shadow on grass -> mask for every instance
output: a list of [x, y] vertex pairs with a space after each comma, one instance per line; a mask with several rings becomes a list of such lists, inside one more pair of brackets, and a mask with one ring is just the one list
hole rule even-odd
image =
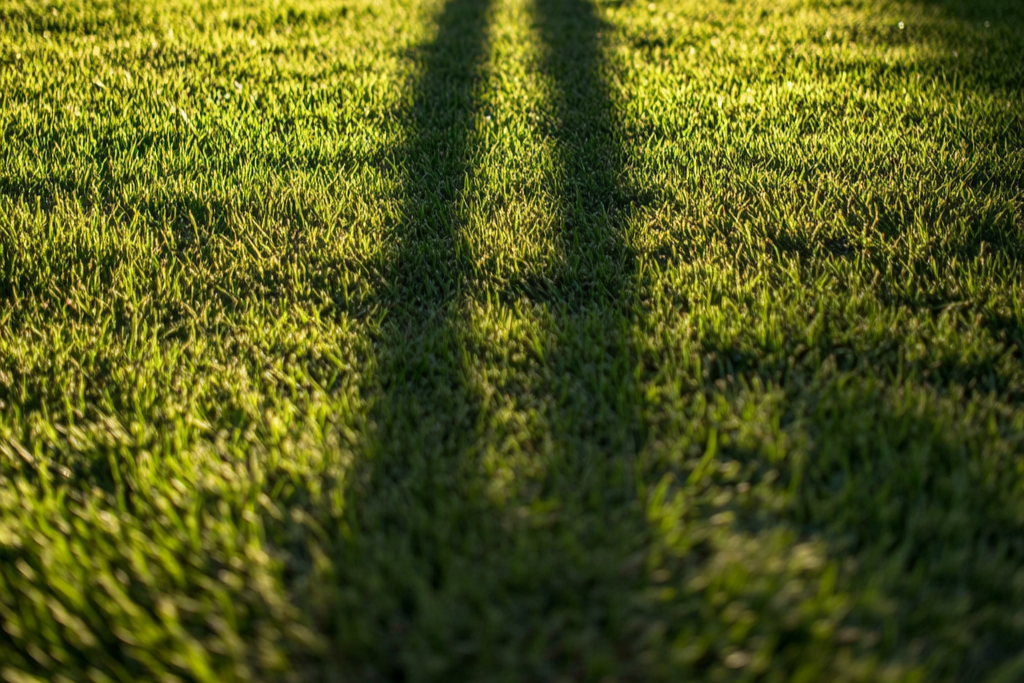
[[403, 204], [378, 299], [388, 312], [374, 343], [378, 371], [369, 388], [373, 425], [362, 459], [355, 464], [345, 491], [352, 536], [338, 545], [331, 591], [323, 603], [310, 606], [321, 629], [334, 640], [326, 679], [403, 680], [432, 677], [454, 667], [461, 654], [451, 651], [454, 643], [471, 640], [481, 617], [447, 613], [445, 608], [479, 611], [487, 602], [473, 582], [474, 553], [488, 552], [496, 521], [484, 501], [474, 462], [473, 439], [481, 407], [466, 379], [464, 331], [460, 311], [469, 266], [463, 233], [466, 181], [473, 172], [470, 145], [488, 41], [489, 0], [448, 0], [439, 15], [437, 36], [422, 50], [420, 71], [404, 126], [410, 136], [396, 155], [397, 167], [405, 169], [400, 188]]
[[[487, 0], [450, 0], [441, 12], [438, 37], [427, 47], [408, 125], [412, 138], [400, 153], [407, 170], [403, 183], [405, 208], [382, 299], [390, 302], [379, 345], [373, 432], [364, 460], [356, 463], [345, 491], [352, 534], [337, 547], [329, 597], [313, 607], [318, 629], [332, 635], [338, 676], [370, 680], [472, 680], [489, 674], [520, 680], [544, 680], [565, 671], [584, 676], [621, 668], [603, 660], [632, 660], [619, 641], [628, 604], [618, 587], [622, 548], [635, 548], [643, 528], [642, 515], [622, 512], [635, 499], [628, 476], [628, 458], [641, 441], [631, 401], [622, 399], [622, 384], [630, 375], [625, 298], [634, 275], [633, 259], [620, 229], [622, 153], [615, 147], [611, 103], [600, 77], [599, 22], [590, 5], [580, 0], [541, 0], [535, 11], [549, 55], [544, 65], [557, 86], [556, 145], [562, 172], [557, 180], [565, 273], [550, 291], [559, 308], [548, 313], [562, 338], [548, 367], [555, 381], [544, 392], [581, 386], [557, 412], [552, 429], [580, 430], [562, 435], [537, 489], [505, 506], [494, 502], [483, 462], [489, 409], [472, 376], [479, 349], [473, 349], [467, 312], [468, 249], [460, 232], [465, 199], [463, 182], [472, 175], [471, 128], [486, 44]], [[565, 525], [536, 510], [548, 504], [570, 511]], [[605, 414], [607, 405], [622, 408], [624, 417]], [[606, 458], [594, 468], [588, 458]]]

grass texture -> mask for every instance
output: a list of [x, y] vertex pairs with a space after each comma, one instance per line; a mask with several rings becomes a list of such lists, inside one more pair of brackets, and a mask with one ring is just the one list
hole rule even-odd
[[0, 678], [6, 682], [514, 681], [1013, 682], [1024, 680], [1024, 24], [1018, 0], [244, 0], [0, 0]]

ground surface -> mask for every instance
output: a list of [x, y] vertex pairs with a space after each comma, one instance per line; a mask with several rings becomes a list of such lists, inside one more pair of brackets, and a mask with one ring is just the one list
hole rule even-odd
[[7, 681], [838, 681], [1022, 681], [1024, 666], [1024, 5], [1016, 0], [951, 2], [840, 0], [595, 2], [584, 0], [0, 1], [0, 676]]

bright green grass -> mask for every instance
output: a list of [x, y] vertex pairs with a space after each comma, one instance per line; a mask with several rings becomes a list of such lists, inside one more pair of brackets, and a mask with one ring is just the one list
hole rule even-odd
[[1017, 0], [916, 1], [812, 0], [597, 2], [586, 0], [167, 0], [0, 1], [0, 677], [7, 681], [795, 681], [1024, 681], [1024, 5]]

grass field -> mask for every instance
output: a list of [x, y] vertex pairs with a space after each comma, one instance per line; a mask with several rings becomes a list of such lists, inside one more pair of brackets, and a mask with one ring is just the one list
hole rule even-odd
[[0, 678], [6, 681], [509, 681], [1024, 682], [1024, 4], [1014, 0], [282, 0], [0, 0]]

